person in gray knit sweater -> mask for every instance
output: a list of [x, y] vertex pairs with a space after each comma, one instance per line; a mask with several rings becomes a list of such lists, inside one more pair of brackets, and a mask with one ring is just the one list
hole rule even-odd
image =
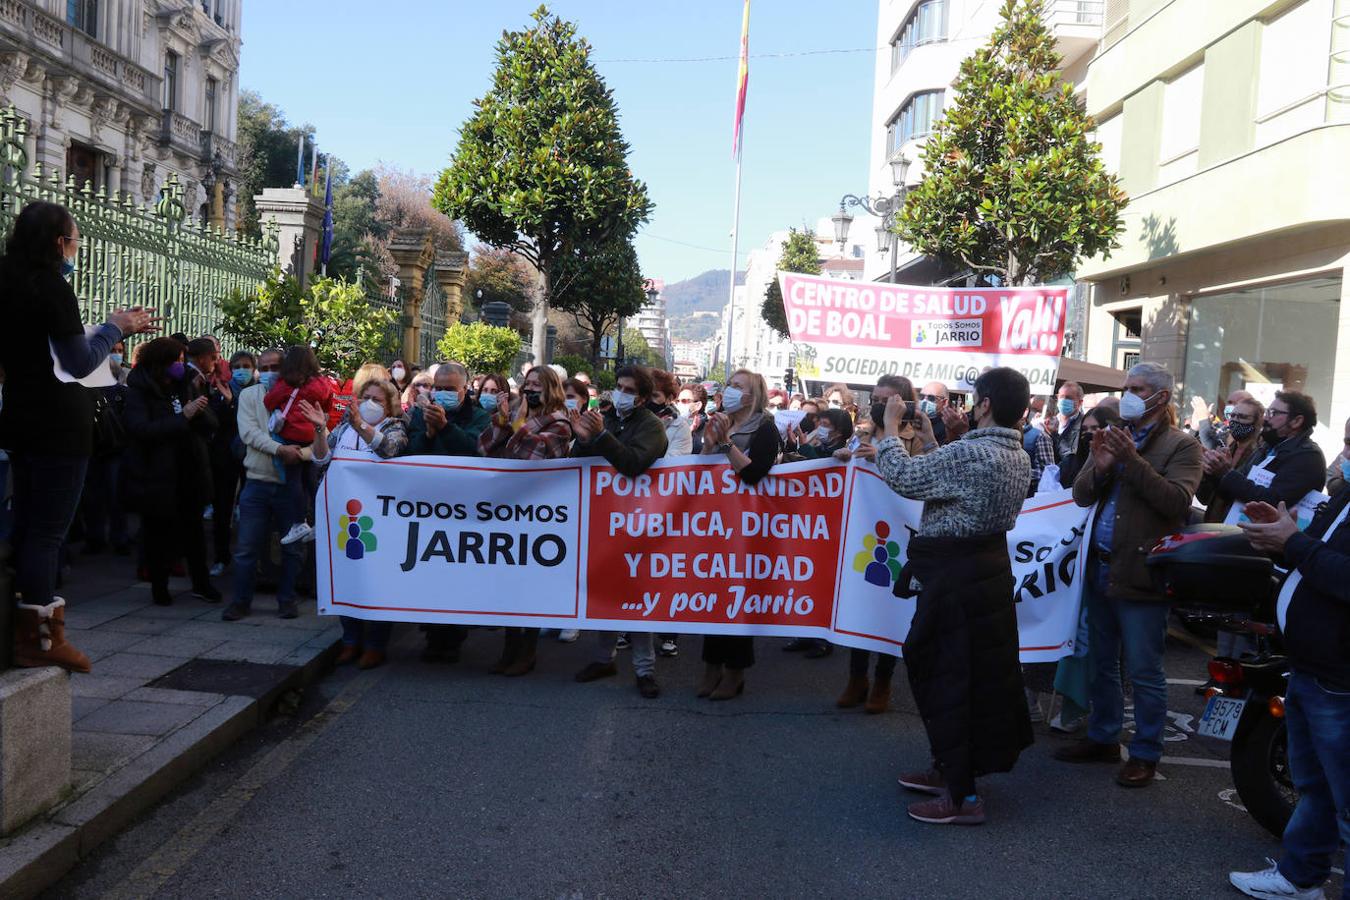
[[[1006, 535], [1018, 519], [1031, 469], [1018, 426], [1030, 399], [1027, 378], [1009, 367], [986, 370], [975, 383], [973, 412], [975, 427], [956, 441], [918, 457], [908, 456], [898, 434], [905, 407], [896, 397], [887, 402], [884, 437], [876, 448], [876, 462], [887, 484], [900, 495], [925, 502], [918, 534], [909, 541], [907, 563], [894, 589], [898, 596], [912, 595], [911, 582], [918, 582], [916, 610], [904, 648], [907, 675], [928, 735], [934, 765], [929, 770], [902, 775], [899, 782], [909, 789], [934, 795], [933, 799], [909, 805], [910, 817], [931, 824], [979, 824], [985, 820], [984, 804], [975, 791], [978, 775], [1009, 771], [1033, 737], [1021, 674], [1013, 579]], [[924, 443], [936, 443], [927, 416], [919, 416], [919, 425]]]

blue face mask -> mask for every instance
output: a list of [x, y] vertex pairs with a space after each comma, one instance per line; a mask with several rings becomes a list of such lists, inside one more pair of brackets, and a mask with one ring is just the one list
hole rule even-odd
[[481, 394], [479, 398], [480, 404], [484, 410], [491, 412], [496, 410], [498, 406], [498, 394]]
[[235, 385], [240, 388], [246, 387], [253, 383], [253, 370], [248, 368], [237, 368], [232, 371], [232, 380]]
[[1340, 467], [1343, 479], [1350, 483], [1350, 460], [1342, 458], [1340, 462]]
[[935, 401], [924, 399], [919, 402], [919, 410], [924, 414], [932, 418], [937, 417], [938, 409]]
[[273, 371], [258, 372], [258, 380], [264, 386], [265, 390], [270, 391], [277, 381], [280, 373]]
[[457, 409], [460, 403], [460, 397], [458, 392], [445, 390], [438, 390], [433, 392], [432, 397], [433, 402], [440, 406], [447, 412], [451, 412]]
[[1057, 404], [1059, 413], [1067, 417], [1072, 415], [1075, 411], [1075, 404], [1073, 400], [1068, 398], [1060, 398]]
[[124, 355], [119, 353], [110, 353], [109, 356], [110, 361], [115, 365], [119, 367], [122, 365], [124, 359]]
[[63, 258], [60, 271], [63, 278], [69, 278], [75, 272], [75, 264], [73, 260], [69, 258]]

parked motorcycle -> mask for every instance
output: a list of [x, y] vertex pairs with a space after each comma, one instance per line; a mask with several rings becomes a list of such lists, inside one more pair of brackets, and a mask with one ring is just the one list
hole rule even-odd
[[1282, 579], [1269, 557], [1254, 550], [1237, 526], [1206, 524], [1191, 526], [1158, 542], [1146, 561], [1161, 592], [1187, 617], [1208, 619], [1221, 629], [1251, 636], [1252, 649], [1236, 658], [1219, 656], [1208, 662], [1209, 680], [1203, 689], [1208, 702], [1197, 728], [1199, 734], [1231, 742], [1230, 764], [1234, 785], [1243, 804], [1256, 821], [1276, 836], [1281, 836], [1298, 799], [1288, 767], [1284, 698], [1290, 671], [1274, 621], [1274, 609]]

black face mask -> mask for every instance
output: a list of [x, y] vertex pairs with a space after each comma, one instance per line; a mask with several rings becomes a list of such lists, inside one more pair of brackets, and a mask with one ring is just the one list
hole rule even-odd
[[877, 429], [884, 430], [885, 426], [884, 420], [886, 403], [878, 401], [872, 404], [870, 412], [871, 418]]
[[1235, 440], [1240, 441], [1245, 440], [1255, 432], [1256, 428], [1255, 423], [1235, 423], [1228, 426], [1227, 431]]
[[1270, 425], [1265, 425], [1262, 429], [1261, 435], [1263, 440], [1267, 446], [1273, 447], [1280, 443], [1283, 439], [1279, 435], [1277, 429]]
[[540, 406], [542, 393], [538, 391], [527, 391], [523, 391], [523, 396], [528, 406], [532, 408]]

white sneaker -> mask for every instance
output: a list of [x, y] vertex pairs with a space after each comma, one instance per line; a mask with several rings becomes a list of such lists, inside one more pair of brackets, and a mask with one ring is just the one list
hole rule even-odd
[[1300, 889], [1293, 884], [1279, 872], [1277, 864], [1273, 860], [1266, 858], [1271, 865], [1268, 869], [1252, 872], [1230, 872], [1229, 879], [1232, 885], [1246, 895], [1257, 898], [1301, 900], [1325, 900], [1325, 894], [1321, 886]]
[[1073, 734], [1078, 732], [1082, 727], [1086, 718], [1082, 716], [1066, 720], [1063, 717], [1062, 710], [1056, 712], [1055, 716], [1049, 721], [1049, 728], [1054, 731], [1065, 734]]
[[226, 563], [222, 562], [218, 562], [210, 568], [209, 573], [212, 577], [216, 577], [222, 575], [226, 568]]
[[570, 643], [575, 642], [578, 638], [580, 633], [578, 629], [561, 629], [556, 640], [563, 643]]
[[281, 545], [287, 545], [309, 539], [312, 540], [313, 529], [306, 522], [299, 522], [292, 526], [285, 536], [280, 539]]
[[307, 525], [307, 532], [301, 540], [306, 543], [312, 543], [316, 541], [317, 535], [317, 529]]

